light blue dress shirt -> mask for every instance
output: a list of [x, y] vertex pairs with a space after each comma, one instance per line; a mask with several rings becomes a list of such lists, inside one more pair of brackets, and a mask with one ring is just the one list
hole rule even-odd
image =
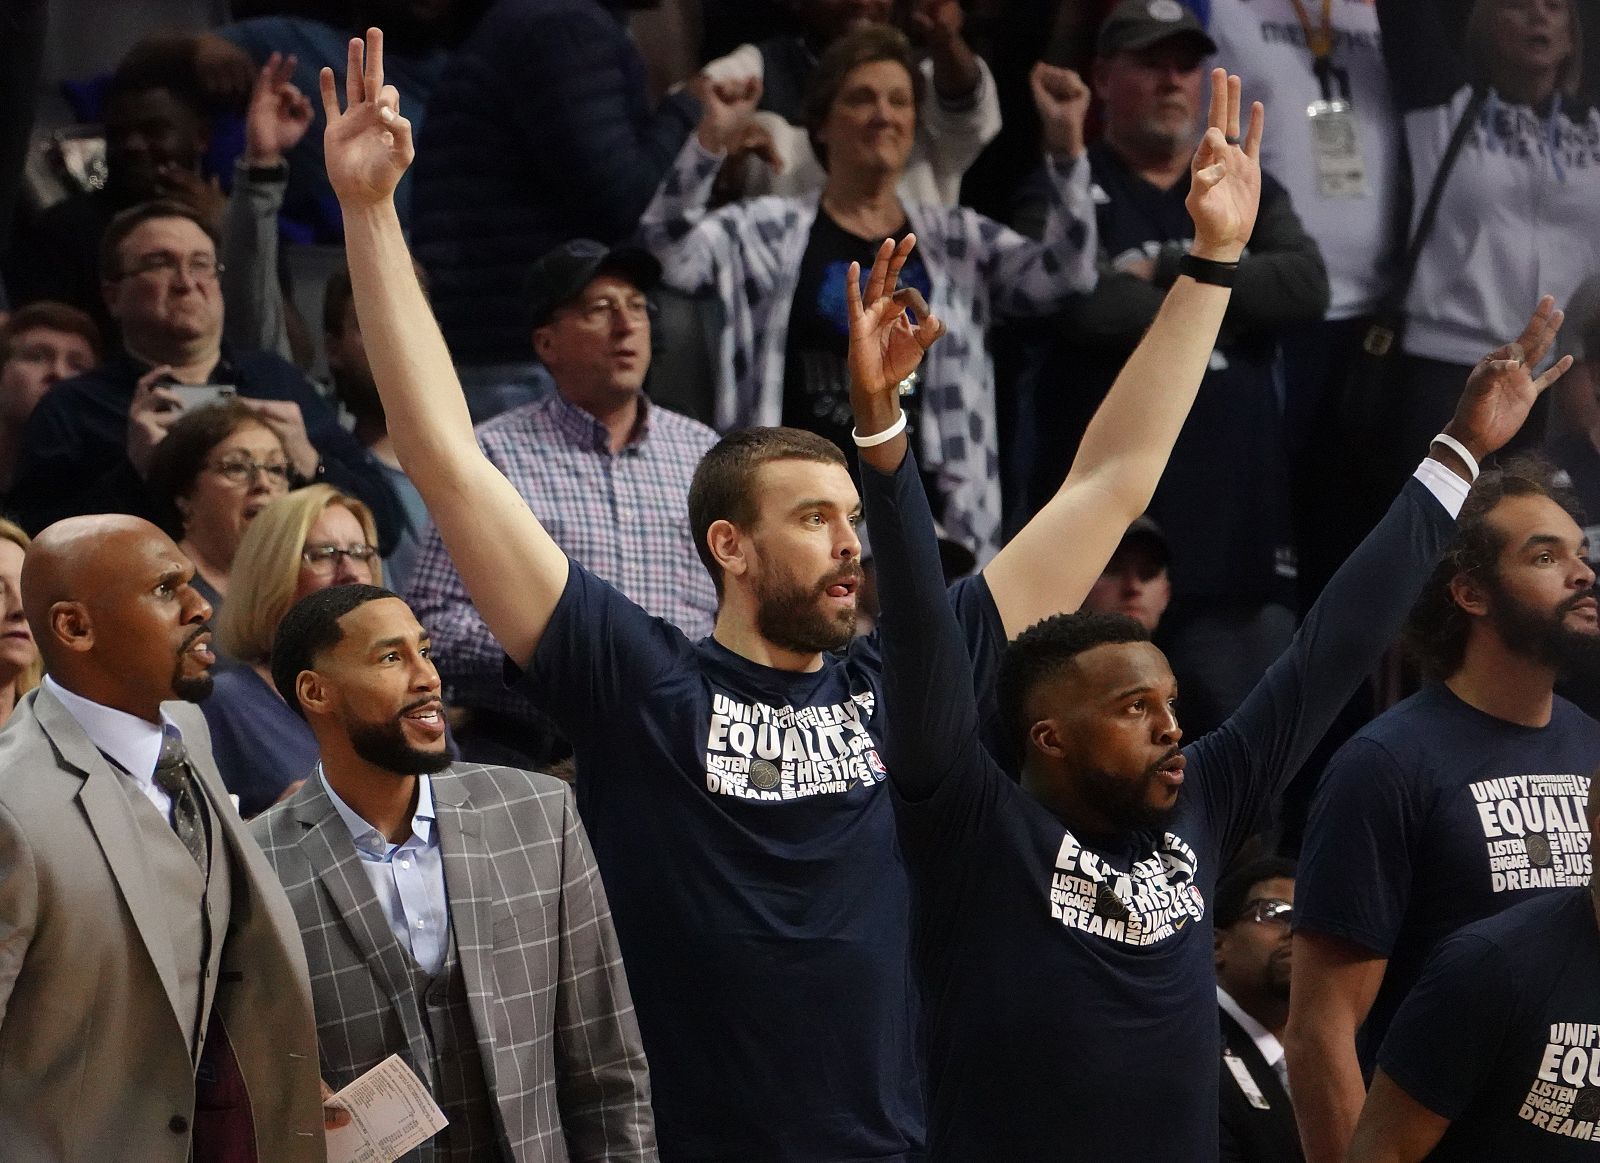
[[418, 775], [418, 796], [410, 833], [401, 844], [390, 844], [381, 832], [350, 808], [330, 786], [319, 763], [316, 774], [350, 833], [364, 871], [396, 939], [427, 975], [436, 976], [443, 966], [449, 939], [447, 893], [429, 776]]

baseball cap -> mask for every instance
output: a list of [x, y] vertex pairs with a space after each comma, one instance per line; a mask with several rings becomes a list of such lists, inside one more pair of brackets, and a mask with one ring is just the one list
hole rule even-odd
[[642, 291], [648, 292], [660, 281], [661, 265], [647, 251], [629, 247], [609, 249], [599, 242], [587, 239], [575, 239], [558, 245], [534, 262], [524, 279], [524, 296], [530, 328], [538, 328], [547, 323], [556, 310], [576, 297], [590, 281], [603, 272], [614, 272], [622, 275]]
[[1217, 53], [1218, 47], [1189, 8], [1177, 0], [1123, 0], [1105, 19], [1098, 33], [1096, 51], [1098, 56], [1105, 57], [1121, 52], [1136, 52], [1173, 38], [1182, 37], [1192, 42], [1207, 55]]
[[1149, 546], [1160, 565], [1164, 568], [1170, 564], [1170, 551], [1165, 536], [1157, 523], [1147, 515], [1142, 515], [1129, 525], [1118, 547], [1136, 542], [1141, 542]]

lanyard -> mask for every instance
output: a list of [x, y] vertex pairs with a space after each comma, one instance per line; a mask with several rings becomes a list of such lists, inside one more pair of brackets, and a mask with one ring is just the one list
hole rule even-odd
[[1326, 102], [1334, 100], [1334, 86], [1337, 81], [1340, 96], [1347, 102], [1350, 97], [1350, 86], [1347, 72], [1333, 64], [1332, 0], [1321, 0], [1321, 26], [1315, 29], [1303, 0], [1291, 0], [1313, 58], [1313, 65], [1321, 90], [1322, 100]]

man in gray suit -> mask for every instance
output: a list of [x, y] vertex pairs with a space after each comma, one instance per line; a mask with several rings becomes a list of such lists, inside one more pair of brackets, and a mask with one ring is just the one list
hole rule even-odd
[[578, 1160], [655, 1160], [656, 1148], [645, 1059], [601, 881], [569, 788], [551, 777], [511, 769], [449, 763], [438, 677], [427, 635], [403, 600], [377, 586], [346, 585], [311, 594], [280, 623], [272, 655], [274, 684], [286, 701], [306, 718], [318, 740], [321, 763], [297, 794], [254, 820], [250, 827], [287, 890], [307, 947], [324, 1076], [337, 1087], [396, 1053], [426, 1082], [450, 1124], [413, 1156], [421, 1162], [490, 1159], [532, 1163]]
[[23, 607], [50, 677], [24, 699], [0, 736], [0, 1152], [7, 1160], [166, 1163], [224, 1160], [318, 1163], [325, 1158], [310, 987], [295, 921], [283, 893], [231, 806], [214, 766], [204, 719], [189, 705], [211, 690], [210, 606], [191, 586], [194, 568], [167, 535], [137, 517], [97, 516], [64, 520], [44, 530], [28, 552], [22, 575]]

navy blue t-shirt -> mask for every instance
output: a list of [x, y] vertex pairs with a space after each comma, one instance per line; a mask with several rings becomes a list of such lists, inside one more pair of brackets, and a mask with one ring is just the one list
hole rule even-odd
[[1428, 1158], [1432, 1163], [1493, 1163], [1600, 1160], [1600, 932], [1588, 889], [1569, 888], [1520, 903], [1445, 940], [1399, 1011], [1379, 1053], [1379, 1066], [1414, 1099], [1452, 1124]]
[[[920, 1158], [924, 1122], [915, 992], [909, 955], [910, 893], [885, 782], [880, 662], [875, 638], [862, 638], [809, 674], [756, 665], [708, 638], [694, 643], [573, 562], [567, 585], [520, 688], [552, 716], [575, 747], [579, 806], [603, 875], [650, 1064], [657, 1129], [663, 1160], [805, 1160], [813, 1163]], [[979, 671], [992, 675], [1006, 637], [985, 582], [974, 577], [950, 590]]]
[[1390, 1021], [1439, 942], [1456, 930], [1547, 889], [1588, 884], [1591, 868], [1585, 807], [1590, 773], [1600, 761], [1600, 726], [1558, 696], [1549, 725], [1536, 729], [1513, 724], [1476, 710], [1441, 684], [1427, 686], [1368, 725], [1336, 753], [1312, 802], [1297, 879], [1295, 910], [1296, 929], [1338, 937], [1389, 959], [1384, 979], [1357, 1041], [1363, 1068], [1368, 1071]]
[[1006, 775], [984, 747], [963, 635], [940, 608], [938, 549], [928, 508], [909, 456], [893, 477], [862, 471], [884, 611], [880, 624], [889, 737], [884, 749], [914, 888], [917, 962], [929, 1034], [929, 1158], [964, 1163], [976, 1160], [1215, 1160], [1218, 1153], [1218, 1029], [1210, 900], [1220, 866], [1261, 822], [1277, 788], [1300, 764], [1397, 629], [1454, 528], [1448, 513], [1419, 482], [1410, 481], [1387, 516], [1332, 580], [1289, 649], [1227, 724], [1186, 748], [1188, 778], [1167, 824], [1094, 845], [1079, 837]]

